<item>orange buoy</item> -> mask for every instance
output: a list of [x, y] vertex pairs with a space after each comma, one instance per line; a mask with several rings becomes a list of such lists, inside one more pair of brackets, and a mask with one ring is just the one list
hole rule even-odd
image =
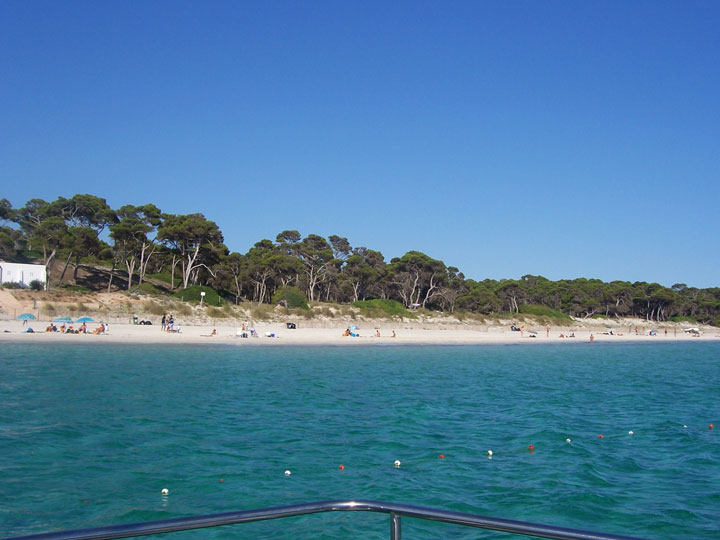
[[339, 467], [340, 470], [344, 470], [345, 466], [344, 468], [344, 465], [340, 464]]
[[528, 448], [531, 453], [534, 451], [534, 447], [533, 445], [529, 445]]
[[714, 425], [713, 424], [709, 424], [709, 429], [713, 429], [714, 427]]
[[601, 434], [599, 435], [598, 436], [599, 439], [603, 439], [603, 435]]
[[440, 459], [444, 459], [445, 458], [444, 454], [440, 454], [439, 457]]

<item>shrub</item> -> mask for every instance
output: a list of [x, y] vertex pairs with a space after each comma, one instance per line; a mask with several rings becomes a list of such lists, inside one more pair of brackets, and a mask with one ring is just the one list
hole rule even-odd
[[161, 305], [156, 302], [152, 301], [146, 301], [143, 305], [143, 310], [147, 313], [154, 315], [162, 315], [166, 313], [166, 309]]
[[341, 317], [347, 318], [348, 317], [355, 319], [356, 313], [357, 312], [350, 307], [348, 306], [341, 306], [339, 312]]
[[174, 287], [178, 286], [182, 283], [182, 279], [176, 275], [173, 283], [170, 272], [162, 272], [160, 273], [150, 274], [146, 274], [146, 276], [157, 280], [162, 281]]
[[267, 320], [271, 319], [274, 312], [272, 307], [266, 304], [259, 304], [251, 309], [250, 312], [251, 318], [255, 320]]
[[546, 306], [534, 304], [524, 304], [519, 306], [519, 313], [540, 317], [546, 317], [553, 320], [570, 322], [572, 320], [570, 316], [566, 314]]
[[272, 298], [272, 304], [281, 304], [289, 308], [298, 308], [306, 310], [310, 309], [307, 303], [307, 300], [305, 296], [298, 287], [292, 286], [286, 286], [279, 288]]
[[224, 310], [216, 307], [209, 306], [206, 311], [207, 316], [213, 318], [226, 318], [229, 316], [227, 312], [227, 311]]
[[683, 316], [677, 315], [670, 318], [670, 321], [678, 323], [686, 322], [696, 324], [699, 322], [696, 318], [688, 316]]
[[288, 309], [288, 315], [298, 317], [302, 317], [305, 319], [313, 319], [316, 315], [314, 311], [310, 309], [298, 308]]
[[328, 307], [320, 307], [319, 309], [313, 310], [314, 314], [320, 316], [324, 316], [330, 318], [334, 317], [334, 312], [332, 308]]
[[351, 305], [360, 309], [361, 315], [371, 318], [412, 317], [411, 313], [398, 301], [387, 299], [372, 299], [374, 300], [357, 301]]
[[219, 306], [223, 305], [223, 301], [215, 290], [207, 286], [191, 286], [186, 289], [178, 291], [173, 295], [185, 302], [199, 303], [201, 299], [201, 292], [205, 292], [203, 303], [212, 306]]
[[225, 302], [221, 308], [223, 312], [223, 315], [220, 317], [228, 318], [232, 318], [236, 317], [236, 311], [231, 303], [227, 302]]
[[191, 307], [186, 304], [180, 303], [174, 311], [176, 314], [187, 316], [192, 315], [193, 311], [192, 311]]
[[480, 322], [485, 322], [485, 316], [481, 314], [477, 313], [470, 312], [464, 311], [460, 311], [452, 314], [453, 317], [462, 322], [463, 321], [468, 320]]
[[38, 280], [34, 280], [30, 282], [29, 287], [31, 290], [35, 291], [39, 291], [43, 290], [45, 285], [42, 281]]
[[139, 285], [133, 288], [133, 292], [141, 294], [160, 295], [164, 293], [152, 284], [148, 282], [144, 282]]
[[2, 284], [2, 288], [5, 289], [19, 289], [21, 288], [20, 284], [13, 282], [7, 282]]
[[88, 288], [78, 285], [64, 284], [59, 287], [67, 291], [71, 291], [83, 293], [91, 293], [92, 291]]

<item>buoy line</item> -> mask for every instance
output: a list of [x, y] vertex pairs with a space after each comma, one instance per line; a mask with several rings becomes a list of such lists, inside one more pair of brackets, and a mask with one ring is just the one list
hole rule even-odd
[[[524, 452], [531, 454], [535, 453], [536, 445], [532, 443], [526, 446], [510, 448], [499, 451], [499, 455], [506, 455]], [[637, 433], [633, 430], [628, 430], [627, 432], [611, 434], [609, 435], [597, 434], [595, 440], [601, 440], [614, 439], [624, 437], [633, 437]], [[432, 458], [427, 457], [409, 461], [411, 465], [416, 465], [433, 461], [445, 460], [448, 456], [451, 460], [452, 456], [441, 453]], [[489, 449], [486, 452], [487, 458], [491, 460], [498, 455], [498, 451]], [[399, 458], [391, 462], [394, 468], [400, 469], [403, 463]], [[166, 498], [171, 491], [167, 488], [161, 488], [161, 495]], [[291, 477], [292, 473], [290, 469], [286, 469], [283, 474], [287, 478]], [[571, 445], [574, 439], [567, 437], [564, 441], [565, 445]], [[706, 430], [710, 431], [714, 430], [714, 423], [708, 423]], [[337, 465], [338, 470], [342, 472], [346, 470], [346, 466], [342, 464]], [[686, 424], [682, 424], [682, 431], [692, 429]], [[226, 483], [226, 478], [219, 478], [219, 483]], [[592, 440], [592, 436], [586, 439], [581, 437], [580, 440]], [[88, 504], [89, 500], [83, 500], [83, 504]], [[646, 433], [652, 430], [644, 430]], [[544, 449], [541, 445], [540, 450]]]

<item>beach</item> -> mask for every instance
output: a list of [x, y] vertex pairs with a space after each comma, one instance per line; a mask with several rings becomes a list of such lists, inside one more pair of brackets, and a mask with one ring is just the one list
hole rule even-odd
[[[455, 326], [431, 323], [353, 322], [355, 336], [343, 336], [349, 326], [340, 322], [328, 323], [323, 327], [305, 327], [299, 322], [296, 329], [288, 329], [283, 322], [258, 322], [243, 331], [241, 324], [220, 323], [214, 324], [177, 325], [179, 332], [164, 332], [159, 324], [147, 325], [120, 323], [110, 323], [105, 333], [95, 335], [91, 333], [100, 324], [88, 323], [86, 334], [66, 334], [45, 331], [51, 321], [33, 320], [26, 325], [17, 320], [0, 321], [0, 341], [31, 343], [72, 343], [76, 344], [117, 343], [190, 345], [213, 344], [272, 346], [292, 345], [297, 346], [348, 346], [427, 345], [568, 344], [592, 341], [599, 344], [629, 342], [648, 342], [659, 343], [720, 341], [720, 330], [711, 327], [701, 328], [702, 335], [686, 333], [684, 327], [660, 328], [655, 335], [649, 335], [649, 327], [639, 327], [636, 335], [634, 325], [614, 325], [612, 333], [603, 325], [570, 327], [531, 328], [520, 331], [512, 331], [509, 326]], [[250, 328], [255, 330], [256, 337], [251, 335]], [[28, 328], [32, 328], [34, 333], [26, 333]], [[81, 325], [76, 323], [72, 326], [76, 329]], [[54, 323], [60, 329], [60, 323]], [[248, 337], [241, 337], [244, 332]]]

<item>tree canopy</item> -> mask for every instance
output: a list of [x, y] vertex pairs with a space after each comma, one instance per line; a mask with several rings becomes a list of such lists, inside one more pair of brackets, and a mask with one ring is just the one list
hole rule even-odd
[[553, 281], [541, 276], [526, 274], [519, 279], [479, 280], [468, 278], [458, 268], [413, 249], [387, 263], [381, 252], [362, 246], [353, 247], [347, 237], [333, 234], [326, 238], [316, 234], [301, 235], [297, 230], [282, 230], [274, 240], [260, 239], [245, 254], [227, 250], [219, 225], [199, 213], [180, 215], [164, 213], [153, 204], [127, 205], [112, 210], [104, 199], [90, 194], [78, 194], [68, 199], [61, 197], [51, 203], [35, 197], [16, 210], [7, 199], [0, 199], [0, 256], [6, 259], [21, 258], [26, 261], [31, 253], [51, 270], [62, 260], [60, 284], [70, 263], [74, 260], [74, 278], [83, 260], [110, 267], [108, 290], [116, 277], [128, 288], [141, 284], [147, 274], [169, 275], [169, 288], [211, 287], [238, 301], [297, 303], [300, 295], [312, 302], [324, 301], [347, 303], [376, 300], [401, 302], [405, 308], [450, 312], [462, 311], [483, 314], [536, 312], [543, 309], [577, 317], [612, 317], [633, 316], [661, 322], [680, 317], [720, 325], [720, 288], [698, 289], [679, 282], [668, 288], [657, 283], [617, 281], [607, 282], [583, 277]]

